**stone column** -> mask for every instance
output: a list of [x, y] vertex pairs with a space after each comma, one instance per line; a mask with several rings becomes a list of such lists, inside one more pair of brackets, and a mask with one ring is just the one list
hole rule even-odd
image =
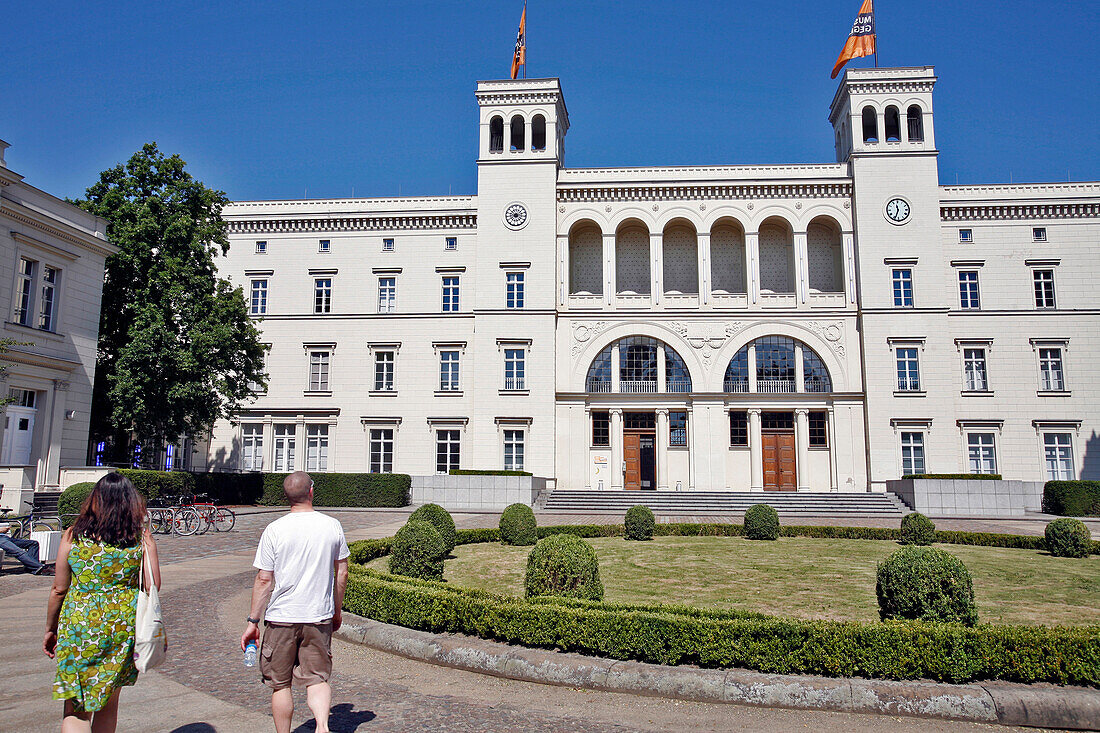
[[827, 440], [829, 447], [830, 475], [830, 491], [837, 492], [839, 483], [838, 476], [835, 423], [834, 411], [831, 407], [827, 412]]
[[803, 352], [803, 346], [801, 342], [795, 341], [795, 392], [804, 392], [805, 387]]
[[846, 299], [848, 303], [854, 304], [856, 300], [855, 266], [854, 261], [854, 234], [851, 232], [846, 232], [842, 234], [843, 260]]
[[757, 393], [758, 389], [757, 382], [756, 355], [754, 342], [750, 342], [748, 347], [747, 358], [748, 380], [748, 393]]
[[584, 407], [585, 432], [582, 432], [583, 442], [578, 441], [576, 444], [584, 447], [583, 453], [584, 459], [583, 466], [584, 470], [583, 483], [585, 490], [593, 490], [598, 487], [592, 485], [592, 470], [591, 468], [593, 460], [592, 453], [587, 447], [592, 439], [592, 406], [587, 404]]
[[655, 410], [656, 416], [656, 423], [657, 473], [657, 489], [661, 491], [669, 490], [668, 471], [668, 457], [670, 444], [669, 421], [669, 410], [665, 408], [659, 408]]
[[604, 263], [603, 284], [605, 305], [609, 306], [613, 304], [616, 291], [616, 247], [615, 234], [605, 234], [603, 236], [603, 259]]
[[609, 469], [610, 489], [615, 490], [623, 490], [624, 486], [623, 423], [621, 408], [613, 408], [609, 410], [610, 416], [610, 431], [611, 455]]
[[746, 232], [745, 239], [746, 291], [748, 295], [750, 304], [755, 304], [759, 301], [760, 289], [759, 266], [759, 232]]
[[53, 384], [53, 389], [50, 413], [46, 416], [48, 421], [47, 432], [43, 432], [44, 442], [44, 474], [40, 476], [35, 488], [41, 488], [42, 483], [49, 486], [58, 486], [60, 482], [60, 468], [65, 407], [70, 385], [69, 381], [54, 379]]
[[759, 408], [748, 408], [750, 455], [751, 466], [750, 475], [750, 491], [763, 491], [762, 446], [761, 412]]
[[569, 256], [569, 241], [567, 235], [558, 235], [557, 239], [558, 247], [558, 256], [560, 272], [558, 279], [558, 300], [559, 306], [564, 306], [570, 289], [570, 270], [571, 264]]
[[653, 305], [663, 304], [663, 234], [659, 232], [651, 232], [650, 237], [651, 301]]
[[794, 232], [793, 241], [796, 267], [795, 276], [795, 286], [798, 305], [806, 304], [809, 287], [808, 278], [808, 241], [807, 232]]
[[809, 473], [808, 458], [809, 452], [808, 409], [804, 408], [795, 409], [796, 425], [797, 476], [797, 487], [799, 491], [809, 490]]
[[658, 343], [656, 355], [657, 372], [656, 377], [656, 391], [659, 393], [664, 393], [667, 391], [666, 364], [666, 355], [665, 350], [662, 344]]
[[305, 421], [304, 417], [300, 417], [296, 419], [294, 460], [292, 468], [293, 471], [303, 471], [307, 470], [307, 439]]
[[266, 472], [272, 472], [274, 468], [274, 430], [272, 416], [266, 416], [263, 420], [262, 435], [262, 470]]
[[616, 394], [621, 391], [620, 378], [621, 378], [620, 355], [620, 345], [617, 340], [612, 346], [610, 362], [611, 378], [611, 392]]
[[698, 304], [703, 305], [709, 304], [712, 287], [711, 282], [711, 256], [710, 233], [697, 233], [698, 282], [700, 299]]

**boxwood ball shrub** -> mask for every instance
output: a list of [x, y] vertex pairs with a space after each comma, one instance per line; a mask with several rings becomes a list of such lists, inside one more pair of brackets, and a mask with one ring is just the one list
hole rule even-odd
[[909, 545], [931, 545], [935, 540], [935, 524], [926, 516], [918, 512], [913, 512], [903, 517], [901, 521], [899, 543]]
[[557, 596], [597, 601], [602, 600], [604, 591], [599, 572], [598, 559], [594, 549], [580, 538], [570, 534], [556, 534], [539, 540], [529, 554], [525, 578], [525, 596], [529, 598], [539, 596]]
[[882, 620], [905, 619], [938, 622], [957, 622], [969, 625], [975, 625], [978, 619], [970, 573], [960, 559], [938, 548], [914, 546], [898, 549], [878, 566], [876, 591]]
[[651, 540], [655, 529], [655, 518], [651, 509], [644, 505], [635, 505], [626, 511], [625, 520], [625, 539], [630, 540]]
[[410, 519], [394, 536], [390, 549], [389, 573], [427, 580], [443, 580], [444, 559], [447, 554], [445, 542], [435, 526], [426, 521]]
[[445, 555], [450, 553], [455, 548], [455, 524], [449, 512], [439, 505], [432, 503], [427, 503], [418, 508], [409, 516], [409, 521], [426, 521], [433, 525], [441, 536], [445, 547]]
[[538, 539], [538, 532], [536, 519], [531, 507], [521, 503], [515, 503], [508, 506], [503, 512], [499, 521], [500, 538], [502, 543], [506, 545], [525, 546], [534, 545]]
[[1062, 517], [1047, 524], [1045, 531], [1045, 540], [1048, 551], [1053, 555], [1059, 557], [1083, 558], [1089, 555], [1092, 545], [1091, 535], [1085, 524], [1079, 520], [1067, 517]]
[[58, 500], [58, 514], [62, 516], [65, 529], [75, 523], [76, 516], [66, 516], [79, 514], [84, 502], [90, 494], [95, 484], [91, 482], [82, 482], [71, 485], [64, 490]]
[[775, 509], [766, 504], [757, 504], [752, 506], [746, 511], [744, 519], [744, 532], [746, 538], [760, 540], [776, 540], [779, 536], [779, 518]]

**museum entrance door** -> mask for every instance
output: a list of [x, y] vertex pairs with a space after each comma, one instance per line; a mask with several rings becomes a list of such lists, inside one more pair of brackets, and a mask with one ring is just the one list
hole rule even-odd
[[767, 491], [795, 491], [797, 487], [797, 477], [795, 435], [793, 413], [789, 412], [765, 412], [761, 414], [762, 437], [763, 489]]
[[656, 434], [655, 414], [651, 412], [639, 413], [629, 412], [624, 414], [624, 430], [623, 434], [624, 454], [624, 490], [652, 490], [656, 488]]

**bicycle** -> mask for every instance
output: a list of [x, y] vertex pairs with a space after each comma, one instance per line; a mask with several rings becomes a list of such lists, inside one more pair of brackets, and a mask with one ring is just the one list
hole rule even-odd
[[5, 520], [12, 523], [11, 537], [29, 539], [31, 532], [50, 531], [62, 531], [62, 520], [60, 515], [43, 513], [33, 508], [30, 513], [23, 517], [14, 517]]
[[175, 508], [171, 506], [163, 505], [147, 507], [147, 516], [150, 527], [150, 531], [155, 534], [169, 534], [173, 531]]
[[211, 501], [199, 501], [200, 497], [208, 499], [207, 495], [192, 496], [190, 502], [185, 501], [186, 497], [180, 497], [180, 505], [175, 511], [173, 519], [173, 528], [177, 534], [188, 536], [196, 533], [203, 534], [212, 527], [218, 532], [226, 532], [232, 530], [235, 524], [235, 514], [229, 509], [222, 507], [218, 507]]

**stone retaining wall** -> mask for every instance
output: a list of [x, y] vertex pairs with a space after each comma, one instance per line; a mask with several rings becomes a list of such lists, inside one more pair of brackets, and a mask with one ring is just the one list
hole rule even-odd
[[1020, 516], [1029, 511], [1036, 512], [1041, 511], [1044, 482], [1008, 480], [927, 479], [905, 479], [886, 482], [887, 490], [896, 493], [914, 510], [930, 516], [948, 517], [953, 516]]
[[411, 476], [411, 491], [413, 504], [436, 503], [449, 510], [498, 511], [515, 502], [531, 506], [541, 490], [545, 490], [546, 478], [530, 476], [448, 475], [430, 475], [426, 476]]

